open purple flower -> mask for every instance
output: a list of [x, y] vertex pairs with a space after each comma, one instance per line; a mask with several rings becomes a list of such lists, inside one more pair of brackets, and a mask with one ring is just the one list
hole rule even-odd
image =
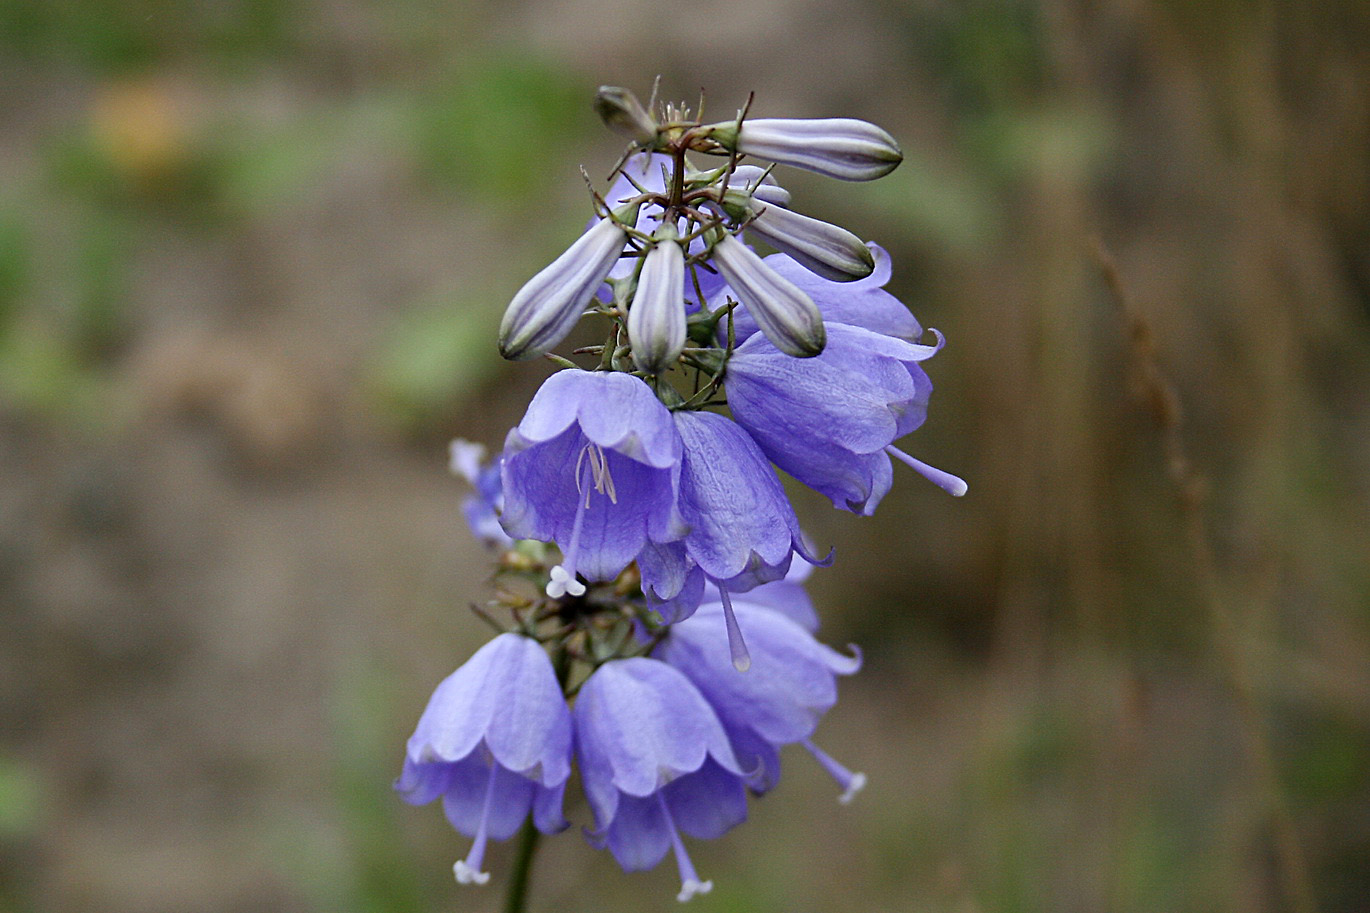
[[[856, 327], [833, 323], [829, 328], [829, 344], [822, 354], [801, 363], [782, 354], [758, 333], [733, 352], [726, 369], [729, 404], [737, 423], [745, 427], [771, 461], [800, 481], [831, 498], [835, 506], [869, 516], [892, 484], [889, 456], [906, 457], [891, 442], [917, 428], [925, 418], [932, 385], [918, 363], [934, 355], [941, 346], [918, 345]], [[965, 482], [920, 463], [914, 468], [956, 496], [965, 493]]]
[[[727, 622], [723, 603], [703, 604], [691, 618], [672, 627], [653, 655], [682, 672], [704, 695], [726, 729], [739, 763], [748, 772], [749, 786], [761, 793], [775, 786], [780, 776], [778, 747], [800, 742], [822, 762], [832, 762], [809, 741], [820, 718], [837, 701], [836, 676], [856, 673], [861, 663], [860, 656], [847, 657], [816, 641], [809, 631], [783, 614], [740, 597], [732, 603], [739, 623], [746, 627], [753, 667], [745, 673], [737, 672], [721, 635]], [[844, 788], [844, 803], [865, 783], [864, 777], [823, 763]]]
[[553, 569], [547, 592], [552, 596], [585, 592], [577, 573], [591, 580], [611, 580], [649, 544], [676, 541], [686, 532], [675, 505], [682, 445], [670, 414], [640, 379], [621, 373], [564, 370], [548, 379], [532, 400], [523, 419], [507, 436], [503, 466], [504, 507], [501, 522], [513, 538], [556, 542], [563, 552], [563, 563]]
[[[700, 573], [722, 590], [725, 606], [728, 591], [743, 591], [784, 576], [796, 551], [814, 564], [822, 560], [810, 552], [781, 483], [761, 450], [742, 427], [720, 414], [682, 411], [673, 414], [683, 447], [679, 486], [679, 511], [689, 530], [679, 542], [655, 551], [640, 562], [645, 592], [666, 602], [676, 599], [668, 622], [687, 617], [694, 605], [680, 604], [676, 593], [695, 593]], [[730, 624], [729, 635], [735, 663], [745, 669], [748, 655], [739, 627]]]
[[[834, 281], [819, 276], [787, 254], [779, 253], [766, 257], [763, 262], [775, 272], [807, 294], [820, 311], [825, 322], [858, 326], [882, 334], [915, 341], [922, 336], [923, 328], [905, 305], [884, 289], [892, 274], [891, 261], [886, 251], [878, 245], [871, 243], [867, 245], [875, 265], [870, 275], [855, 281]], [[739, 345], [759, 330], [755, 319], [744, 308], [734, 311], [735, 341]], [[711, 307], [722, 306], [731, 290], [725, 288], [711, 299]]]
[[674, 850], [682, 883], [679, 901], [710, 890], [711, 883], [699, 879], [681, 841], [680, 832], [699, 839], [715, 839], [746, 818], [744, 776], [721, 724], [704, 698], [681, 672], [655, 659], [640, 657], [609, 661], [597, 669], [582, 686], [573, 711], [580, 772], [597, 827], [590, 839], [608, 848], [625, 871], [646, 870], [658, 864], [669, 848]]
[[475, 840], [467, 857], [453, 866], [458, 882], [484, 884], [490, 876], [481, 870], [487, 839], [502, 840], [513, 835], [532, 811], [534, 824], [546, 834], [566, 827], [561, 811], [563, 793], [570, 770], [573, 723], [548, 656], [536, 641], [510, 632], [495, 638], [437, 687], [408, 742], [402, 773], [395, 786], [407, 803], [421, 806], [441, 796], [449, 822], [461, 833]]

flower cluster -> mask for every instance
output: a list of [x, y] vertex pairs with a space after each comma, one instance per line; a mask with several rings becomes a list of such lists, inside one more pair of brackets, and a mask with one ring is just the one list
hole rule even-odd
[[[681, 837], [716, 838], [746, 818], [748, 793], [767, 792], [780, 780], [780, 747], [797, 742], [837, 779], [846, 802], [865, 782], [812, 743], [818, 720], [836, 702], [836, 678], [855, 673], [861, 662], [816, 641], [817, 617], [802, 585], [811, 568], [831, 561], [805, 539], [776, 468], [859, 516], [872, 514], [892, 485], [895, 458], [955, 496], [966, 491], [961, 479], [922, 463], [893, 444], [925, 422], [932, 385], [922, 365], [943, 347], [884, 287], [891, 275], [887, 253], [845, 229], [796, 212], [771, 171], [784, 164], [849, 181], [875, 180], [898, 165], [902, 154], [888, 133], [860, 120], [747, 119], [704, 124], [680, 106], [643, 106], [625, 89], [603, 88], [595, 104], [604, 121], [633, 140], [584, 235], [514, 295], [499, 331], [499, 348], [511, 360], [546, 355], [562, 368], [545, 382], [488, 466], [474, 445], [454, 443], [451, 463], [476, 489], [464, 508], [474, 533], [499, 551], [498, 598], [481, 612], [503, 631], [438, 687], [410, 740], [397, 790], [416, 805], [441, 798], [452, 825], [474, 842], [455, 870], [459, 882], [482, 883], [485, 845], [529, 826], [548, 834], [564, 827], [562, 795], [576, 765], [595, 824], [586, 834], [628, 870], [651, 868], [672, 850], [680, 870], [681, 900], [710, 889], [693, 868]], [[586, 315], [601, 322], [604, 343], [573, 350], [587, 365], [549, 354]]]

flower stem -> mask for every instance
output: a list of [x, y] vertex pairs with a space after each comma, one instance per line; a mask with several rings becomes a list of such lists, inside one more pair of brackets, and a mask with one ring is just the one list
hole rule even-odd
[[504, 913], [524, 913], [526, 904], [532, 864], [539, 842], [540, 834], [530, 819], [525, 822], [520, 833], [513, 869], [508, 885], [504, 907]]

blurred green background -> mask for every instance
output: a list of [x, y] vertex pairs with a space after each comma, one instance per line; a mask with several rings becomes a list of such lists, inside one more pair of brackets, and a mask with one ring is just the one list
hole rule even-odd
[[[499, 888], [458, 889], [449, 866], [466, 848], [434, 808], [405, 807], [389, 792], [405, 740], [431, 688], [488, 635], [466, 606], [486, 597], [487, 559], [464, 531], [444, 443], [455, 434], [497, 445], [549, 368], [499, 362], [491, 333], [515, 288], [568, 244], [590, 211], [577, 166], [602, 179], [621, 148], [589, 111], [595, 86], [606, 82], [693, 100], [701, 86], [721, 119], [755, 89], [759, 116], [862, 116], [898, 136], [908, 160], [880, 183], [845, 186], [789, 171], [798, 209], [841, 223], [891, 250], [895, 293], [950, 341], [933, 363], [933, 413], [907, 449], [971, 481], [959, 502], [905, 472], [874, 520], [836, 514], [812, 494], [794, 491], [806, 528], [839, 559], [812, 583], [831, 643], [859, 642], [868, 659], [818, 738], [872, 781], [850, 808], [805, 756], [788, 757], [785, 781], [737, 832], [693, 849], [716, 890], [691, 908], [707, 911], [1366, 911], [1370, 902], [1370, 6], [1359, 0], [1041, 0], [698, 3], [285, 0], [10, 0], [0, 5], [0, 911], [495, 911]], [[629, 877], [572, 832], [547, 842], [535, 874], [533, 910], [671, 909], [672, 866]], [[1176, 391], [1201, 498], [1182, 506], [1148, 377], [1157, 366]], [[1148, 363], [1101, 268], [1098, 241], [1111, 252], [1134, 317], [1156, 340]]]

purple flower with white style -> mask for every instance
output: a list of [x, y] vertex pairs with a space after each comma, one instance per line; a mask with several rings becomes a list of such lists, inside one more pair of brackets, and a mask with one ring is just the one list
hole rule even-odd
[[[783, 487], [762, 451], [741, 426], [716, 413], [678, 411], [673, 416], [683, 446], [679, 485], [679, 511], [689, 530], [684, 537], [639, 559], [645, 593], [667, 601], [678, 598], [676, 593], [697, 591], [699, 574], [718, 586], [726, 608], [730, 591], [746, 591], [755, 586], [784, 577], [796, 552], [812, 563], [823, 562], [809, 550]], [[734, 664], [743, 670], [748, 666], [747, 649], [742, 633], [729, 614], [728, 637]], [[675, 603], [669, 622], [687, 617], [694, 605]]]
[[[821, 355], [800, 363], [785, 356], [756, 334], [733, 352], [727, 367], [728, 400], [734, 416], [771, 460], [798, 480], [829, 497], [837, 507], [869, 516], [893, 483], [889, 456], [912, 461], [891, 442], [917, 428], [924, 421], [932, 385], [918, 363], [934, 355], [941, 346], [919, 345], [852, 326], [834, 324], [829, 327], [829, 345]], [[965, 492], [964, 481], [915, 461], [918, 471], [956, 496]]]
[[580, 773], [597, 826], [590, 839], [608, 848], [625, 871], [647, 870], [658, 864], [669, 848], [674, 851], [682, 883], [679, 901], [711, 890], [712, 883], [700, 880], [685, 849], [679, 833], [702, 839], [716, 839], [746, 818], [745, 773], [738, 763], [723, 728], [707, 701], [681, 672], [655, 659], [640, 657], [608, 661], [593, 672], [580, 689], [573, 712]]
[[475, 840], [468, 856], [453, 867], [460, 883], [484, 884], [490, 876], [481, 870], [487, 840], [505, 840], [516, 832], [532, 811], [534, 824], [546, 834], [565, 828], [561, 807], [572, 755], [572, 720], [557, 678], [545, 651], [535, 640], [508, 632], [489, 642], [437, 687], [408, 742], [402, 773], [394, 786], [406, 801], [417, 806], [441, 797], [448, 820], [461, 833]]
[[682, 672], [706, 698], [721, 721], [752, 789], [760, 794], [776, 786], [780, 775], [778, 748], [797, 742], [812, 752], [842, 786], [844, 804], [864, 785], [865, 776], [847, 771], [813, 745], [811, 738], [822, 715], [835, 704], [837, 697], [836, 676], [854, 674], [861, 666], [860, 656], [848, 657], [818, 642], [803, 626], [784, 614], [751, 601], [748, 597], [738, 597], [732, 604], [739, 623], [746, 625], [753, 666], [746, 674], [736, 671], [720, 634], [726, 625], [725, 608], [721, 602], [703, 604], [691, 618], [673, 626], [652, 655]]
[[563, 562], [552, 569], [547, 595], [582, 595], [585, 586], [576, 579], [578, 573], [590, 580], [610, 580], [619, 574], [649, 543], [673, 542], [686, 532], [676, 505], [682, 446], [671, 415], [640, 379], [621, 373], [565, 370], [551, 376], [537, 393], [520, 423], [508, 433], [503, 464], [504, 509], [501, 519], [506, 532], [514, 538], [556, 542], [563, 554]]

